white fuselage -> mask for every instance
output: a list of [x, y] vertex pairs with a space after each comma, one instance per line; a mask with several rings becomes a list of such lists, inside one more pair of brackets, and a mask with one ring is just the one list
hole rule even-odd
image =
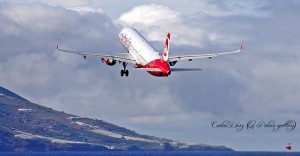
[[159, 54], [143, 36], [136, 30], [132, 28], [123, 28], [119, 34], [119, 37], [120, 41], [124, 47], [128, 50], [129, 54], [136, 60], [137, 65], [144, 66], [145, 66], [149, 63], [155, 60], [160, 59], [161, 56]]

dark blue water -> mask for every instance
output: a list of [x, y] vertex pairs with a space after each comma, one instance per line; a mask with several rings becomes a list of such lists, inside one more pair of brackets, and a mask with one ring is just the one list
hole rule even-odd
[[15, 152], [0, 152], [0, 156], [12, 155], [33, 156], [58, 156], [62, 155], [75, 156], [87, 156], [85, 155], [92, 156], [300, 156], [300, 152], [156, 152], [148, 152], [150, 151], [144, 152], [123, 152], [117, 151], [119, 152], [19, 152], [21, 153]]

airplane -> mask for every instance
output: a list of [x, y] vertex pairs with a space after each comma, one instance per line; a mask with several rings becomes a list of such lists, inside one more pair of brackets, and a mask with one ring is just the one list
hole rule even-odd
[[129, 75], [129, 71], [126, 68], [129, 63], [133, 64], [134, 68], [147, 71], [151, 75], [159, 77], [168, 77], [172, 72], [183, 71], [196, 71], [202, 69], [180, 68], [170, 68], [173, 66], [179, 61], [183, 60], [187, 60], [191, 62], [194, 59], [208, 58], [211, 59], [214, 57], [222, 55], [239, 53], [243, 51], [243, 40], [239, 49], [234, 51], [204, 54], [183, 55], [179, 55], [169, 56], [170, 33], [168, 33], [165, 42], [164, 48], [161, 54], [156, 50], [152, 46], [137, 30], [131, 27], [123, 28], [119, 34], [119, 39], [124, 48], [127, 50], [127, 53], [111, 53], [107, 54], [93, 53], [89, 53], [64, 49], [59, 49], [59, 37], [56, 48], [60, 51], [67, 53], [77, 54], [83, 56], [84, 60], [87, 57], [95, 57], [100, 58], [102, 62], [110, 66], [114, 66], [117, 62], [122, 63], [123, 67], [120, 73], [121, 77]]

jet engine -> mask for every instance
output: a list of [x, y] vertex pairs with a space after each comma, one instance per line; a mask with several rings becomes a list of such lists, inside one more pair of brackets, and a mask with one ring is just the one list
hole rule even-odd
[[101, 61], [106, 64], [110, 66], [114, 66], [115, 65], [117, 61], [112, 59], [101, 58]]
[[172, 61], [174, 62], [169, 62], [170, 67], [171, 66], [173, 66], [178, 62], [176, 61]]

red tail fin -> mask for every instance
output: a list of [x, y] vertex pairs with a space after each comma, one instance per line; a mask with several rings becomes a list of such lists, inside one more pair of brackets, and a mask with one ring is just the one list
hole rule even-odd
[[169, 46], [170, 38], [170, 33], [168, 33], [167, 36], [165, 43], [165, 46], [162, 53], [162, 60], [166, 62], [167, 61], [168, 61]]

